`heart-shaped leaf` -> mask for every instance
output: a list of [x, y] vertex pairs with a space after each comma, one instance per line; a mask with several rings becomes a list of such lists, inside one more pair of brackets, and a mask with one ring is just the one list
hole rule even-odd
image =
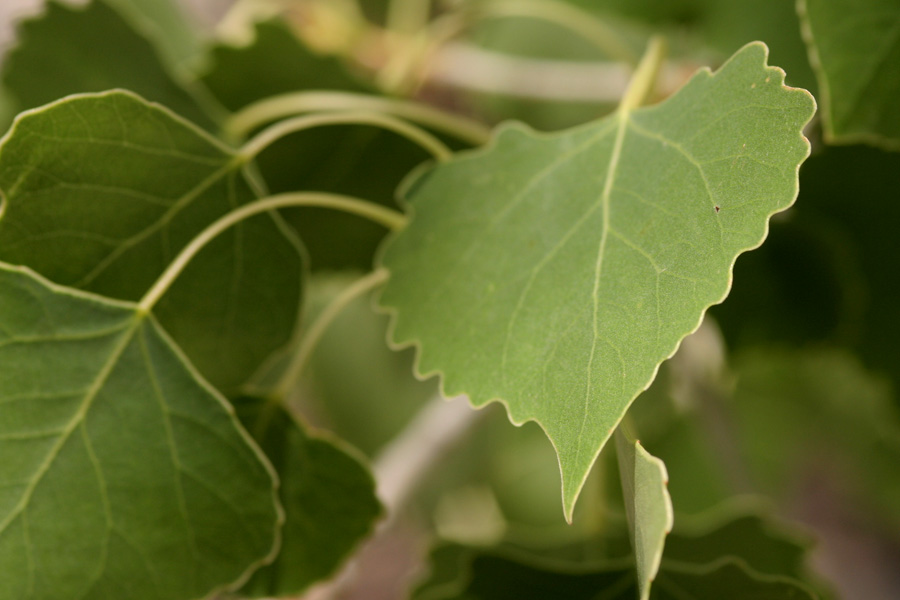
[[271, 558], [277, 546], [277, 532], [282, 516], [274, 491], [275, 476], [222, 397], [203, 381], [152, 317], [132, 304], [110, 300], [52, 284], [31, 271], [0, 264], [0, 465], [0, 597], [35, 600], [126, 598], [156, 600], [196, 598], [242, 580], [252, 568]]
[[467, 394], [477, 407], [495, 399], [504, 402], [514, 423], [535, 419], [547, 433], [560, 456], [565, 514], [570, 517], [577, 497], [594, 460], [633, 399], [652, 382], [659, 364], [674, 353], [682, 338], [697, 328], [706, 309], [726, 297], [736, 256], [763, 242], [771, 215], [791, 205], [797, 194], [797, 171], [810, 149], [801, 131], [816, 109], [808, 92], [784, 87], [782, 70], [766, 66], [767, 48], [758, 42], [740, 50], [715, 74], [702, 69], [677, 93], [658, 106], [634, 110], [622, 109], [611, 117], [562, 133], [541, 136], [520, 126], [505, 126], [488, 149], [463, 155], [420, 179], [410, 195], [413, 216], [409, 225], [387, 244], [381, 262], [392, 274], [379, 302], [394, 315], [392, 343], [419, 346], [419, 374], [441, 374], [446, 395]]
[[[0, 220], [0, 261], [29, 266], [53, 282], [124, 300], [139, 300], [184, 246], [215, 219], [256, 198], [240, 171], [247, 160], [168, 111], [125, 91], [74, 96], [20, 115], [0, 146], [0, 188], [5, 196], [5, 212]], [[245, 382], [269, 355], [289, 340], [297, 317], [304, 264], [298, 241], [276, 214], [264, 214], [242, 222], [214, 240], [191, 263], [156, 307], [155, 314], [205, 377], [218, 388], [229, 393]]]

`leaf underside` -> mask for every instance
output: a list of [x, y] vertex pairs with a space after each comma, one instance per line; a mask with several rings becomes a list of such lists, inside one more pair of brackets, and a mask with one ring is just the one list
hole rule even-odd
[[[138, 301], [185, 245], [215, 219], [255, 198], [241, 172], [241, 163], [233, 153], [169, 111], [125, 91], [73, 96], [20, 115], [0, 146], [0, 187], [7, 203], [0, 224], [0, 260], [28, 266], [54, 282], [123, 300]], [[248, 379], [260, 363], [289, 340], [297, 316], [304, 265], [298, 242], [276, 215], [262, 215], [236, 225], [211, 242], [188, 266], [157, 306], [155, 314], [205, 377], [219, 389], [229, 393]]]
[[816, 109], [808, 92], [784, 87], [782, 70], [766, 66], [767, 48], [756, 42], [741, 49], [714, 75], [702, 69], [677, 93], [657, 106], [626, 112], [562, 133], [541, 135], [516, 125], [503, 127], [490, 147], [457, 158], [421, 179], [410, 195], [412, 222], [386, 244], [381, 262], [392, 273], [379, 302], [393, 315], [392, 343], [419, 346], [418, 373], [440, 374], [446, 395], [467, 394], [476, 407], [500, 399], [516, 424], [533, 419], [543, 427], [557, 451], [562, 474], [564, 509], [568, 518], [593, 461], [634, 398], [650, 384], [660, 363], [674, 352], [681, 339], [697, 327], [706, 309], [726, 296], [736, 255], [759, 245], [766, 236], [769, 216], [790, 206], [797, 194], [797, 169], [810, 150], [801, 131]]
[[177, 599], [201, 597], [220, 587], [241, 581], [249, 567], [266, 559], [274, 551], [281, 514], [274, 492], [274, 477], [226, 403], [197, 374], [151, 316], [138, 314], [133, 304], [115, 302], [54, 285], [29, 270], [0, 264], [0, 427], [0, 590], [0, 597], [30, 600], [133, 598]]

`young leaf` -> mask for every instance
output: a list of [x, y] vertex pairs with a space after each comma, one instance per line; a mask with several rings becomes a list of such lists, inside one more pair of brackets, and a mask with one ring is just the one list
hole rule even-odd
[[[21, 115], [0, 145], [0, 188], [6, 196], [6, 208], [0, 223], [0, 260], [28, 266], [54, 282], [125, 300], [139, 300], [185, 244], [216, 218], [255, 198], [240, 174], [244, 159], [167, 110], [123, 91], [71, 97]], [[213, 385], [229, 392], [247, 380], [261, 362], [290, 338], [298, 310], [303, 263], [297, 241], [274, 213], [246, 220], [216, 239], [194, 259], [157, 306], [158, 319]]]
[[667, 534], [671, 531], [674, 519], [672, 503], [666, 486], [668, 477], [664, 463], [647, 452], [638, 441], [629, 439], [619, 427], [616, 432], [616, 448], [630, 537], [635, 557], [635, 563], [641, 600], [648, 600], [652, 583], [658, 571]]
[[810, 148], [801, 131], [815, 110], [808, 92], [783, 87], [783, 71], [766, 65], [767, 47], [755, 42], [738, 51], [715, 75], [703, 69], [680, 91], [657, 107], [621, 111], [608, 118], [559, 134], [539, 135], [516, 125], [503, 128], [492, 146], [438, 167], [411, 193], [412, 221], [386, 246], [381, 262], [392, 274], [379, 302], [394, 314], [393, 343], [420, 347], [418, 370], [422, 375], [441, 374], [446, 395], [467, 394], [476, 406], [500, 399], [515, 423], [533, 419], [543, 427], [557, 450], [562, 474], [564, 509], [568, 518], [592, 463], [633, 399], [650, 384], [660, 363], [674, 352], [683, 337], [697, 328], [706, 309], [726, 296], [736, 255], [763, 242], [771, 214], [789, 207], [797, 193], [797, 170]]
[[2, 82], [21, 110], [37, 107], [74, 93], [97, 92], [115, 88], [127, 89], [165, 105], [177, 113], [209, 129], [213, 128], [214, 122], [192, 94], [162, 63], [155, 47], [107, 4], [101, 0], [94, 0], [86, 6], [80, 7], [51, 0], [47, 4], [44, 15], [21, 22], [18, 32], [18, 43], [6, 56], [3, 67]]
[[900, 3], [888, 0], [799, 0], [798, 5], [811, 62], [818, 78], [823, 108], [823, 122], [827, 138], [833, 143], [851, 143], [863, 141], [900, 150], [900, 107], [896, 101], [900, 91]]
[[279, 492], [286, 515], [281, 548], [276, 562], [257, 571], [243, 589], [243, 593], [253, 597], [296, 596], [311, 584], [332, 574], [365, 535], [369, 535], [382, 508], [375, 495], [375, 485], [370, 471], [346, 448], [336, 441], [312, 435], [279, 406], [267, 406], [266, 401], [254, 398], [241, 398], [236, 401], [236, 409], [241, 420], [257, 441], [277, 470], [281, 484]]
[[0, 454], [5, 457], [0, 470], [0, 597], [37, 600], [122, 598], [155, 600], [196, 598], [239, 581], [274, 552], [281, 513], [274, 490], [274, 474], [235, 418], [233, 411], [197, 374], [152, 316], [138, 312], [136, 306], [57, 286], [28, 270], [0, 263]]

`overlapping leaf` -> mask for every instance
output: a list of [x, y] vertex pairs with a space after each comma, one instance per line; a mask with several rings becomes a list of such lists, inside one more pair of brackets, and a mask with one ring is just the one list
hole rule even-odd
[[501, 130], [491, 148], [464, 156], [429, 173], [411, 193], [412, 223], [388, 243], [381, 262], [392, 272], [380, 303], [394, 314], [393, 343], [420, 346], [418, 370], [423, 374], [441, 374], [447, 395], [467, 393], [476, 406], [498, 399], [505, 403], [514, 422], [537, 420], [558, 451], [563, 479], [564, 509], [569, 516], [592, 463], [632, 400], [652, 381], [659, 363], [672, 354], [682, 338], [697, 327], [705, 310], [726, 296], [735, 257], [764, 240], [770, 215], [791, 205], [797, 193], [797, 168], [809, 152], [801, 131], [815, 109], [808, 92], [783, 87], [783, 71], [766, 65], [766, 46], [757, 43], [744, 47], [714, 75], [702, 70], [680, 91], [660, 105], [617, 115], [564, 133], [540, 136], [515, 125]]
[[825, 132], [830, 141], [841, 143], [865, 141], [900, 149], [900, 107], [896, 101], [900, 91], [900, 3], [894, 0], [799, 0], [798, 5], [812, 64], [816, 72], [821, 92]]
[[371, 90], [351, 75], [344, 65], [337, 58], [317, 54], [303, 44], [285, 23], [278, 21], [269, 21], [255, 24], [253, 41], [248, 44], [238, 46], [227, 44], [219, 44], [212, 47], [208, 65], [200, 79], [224, 106], [232, 110], [238, 110], [255, 101], [280, 94], [305, 90], [338, 90], [363, 92]]
[[[398, 183], [409, 171], [429, 157], [422, 149], [393, 133], [369, 126], [344, 125], [303, 131], [278, 141], [257, 158], [257, 164], [272, 193], [302, 189], [323, 190], [360, 197], [389, 206], [395, 206], [394, 194]], [[235, 110], [271, 95], [314, 90], [369, 91], [367, 87], [353, 77], [338, 59], [314, 53], [282, 23], [266, 22], [256, 25], [253, 42], [244, 46], [220, 45], [213, 48], [210, 67], [201, 79], [223, 105]], [[382, 227], [356, 217], [324, 209], [311, 208], [300, 211], [284, 211], [285, 218], [299, 233], [308, 249], [313, 269], [370, 269], [374, 252], [385, 233]]]
[[659, 569], [666, 537], [672, 528], [674, 519], [672, 501], [666, 488], [668, 477], [664, 463], [645, 450], [639, 441], [629, 439], [620, 427], [616, 434], [617, 455], [631, 542], [634, 552], [638, 586], [641, 600], [649, 598], [651, 585]]
[[[128, 89], [150, 100], [159, 102], [181, 115], [208, 129], [213, 128], [213, 121], [197, 99], [161, 60], [156, 47], [136, 30], [103, 0], [94, 0], [85, 7], [77, 7], [51, 0], [47, 4], [45, 13], [20, 23], [17, 44], [4, 59], [2, 80], [19, 111], [37, 107], [74, 93], [98, 92], [116, 88]], [[118, 0], [125, 5], [129, 0]]]
[[382, 511], [375, 494], [375, 483], [369, 470], [353, 455], [351, 450], [328, 438], [311, 435], [284, 410], [261, 399], [241, 398], [236, 403], [238, 415], [276, 468], [281, 484], [279, 492], [286, 514], [280, 553], [275, 562], [257, 571], [242, 591], [253, 597], [296, 596], [311, 584], [332, 574], [364, 537], [371, 532], [374, 522]]
[[274, 475], [223, 399], [200, 378], [151, 315], [140, 314], [135, 306], [56, 286], [26, 269], [0, 265], [0, 445], [0, 597], [35, 600], [122, 598], [164, 600], [203, 597], [214, 589], [239, 582], [250, 569], [274, 553], [281, 514], [274, 491]]
[[[124, 300], [138, 300], [177, 254], [198, 233], [218, 217], [255, 198], [241, 174], [243, 159], [168, 111], [123, 91], [72, 97], [21, 115], [0, 145], [0, 187], [6, 198], [5, 212], [0, 222], [0, 260], [29, 266], [52, 281]], [[231, 228], [202, 251], [179, 278], [155, 310], [161, 322], [211, 383], [228, 392], [243, 383], [266, 357], [290, 338], [297, 314], [303, 265], [297, 242], [275, 215], [261, 215]]]

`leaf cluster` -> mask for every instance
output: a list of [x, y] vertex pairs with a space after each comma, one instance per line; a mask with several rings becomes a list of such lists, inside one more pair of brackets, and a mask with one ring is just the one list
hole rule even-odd
[[[0, 599], [153, 599], [298, 597], [317, 583], [325, 596], [380, 591], [418, 600], [529, 598], [754, 598], [824, 600], [878, 589], [891, 596], [891, 559], [900, 549], [900, 422], [898, 390], [895, 244], [900, 138], [900, 11], [894, 2], [659, 0], [239, 0], [212, 31], [196, 24], [177, 0], [47, 1], [42, 13], [16, 23], [16, 39], [0, 63], [0, 238]], [[854, 542], [870, 550], [867, 581], [835, 532], [849, 523]], [[431, 565], [412, 583], [405, 565]], [[472, 407], [443, 401], [459, 394]]]

